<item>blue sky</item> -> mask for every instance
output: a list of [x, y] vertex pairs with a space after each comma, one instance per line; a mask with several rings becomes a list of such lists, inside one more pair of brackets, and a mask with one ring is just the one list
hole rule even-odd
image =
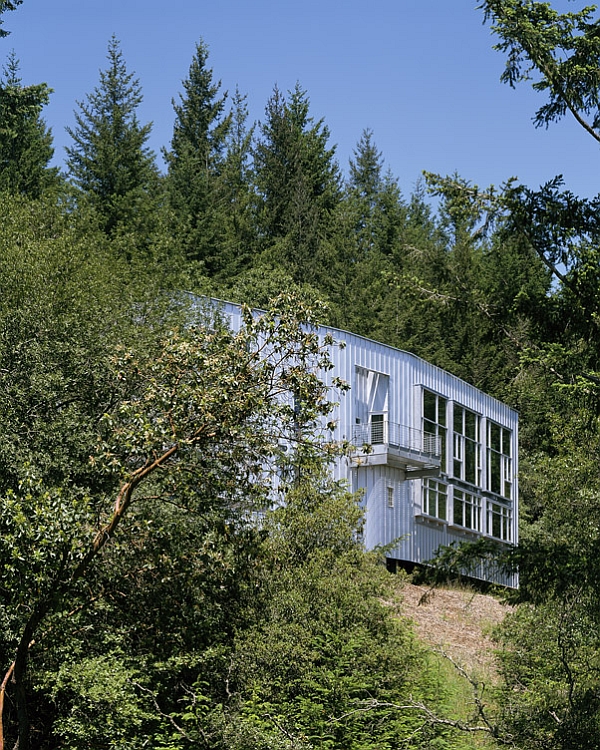
[[[344, 170], [363, 129], [370, 128], [388, 167], [407, 196], [413, 190], [423, 170], [444, 174], [456, 173], [481, 186], [500, 183], [513, 176], [534, 187], [562, 172], [568, 187], [578, 194], [591, 196], [600, 191], [596, 174], [599, 146], [574, 123], [567, 120], [547, 130], [534, 129], [531, 119], [542, 98], [525, 85], [514, 91], [499, 82], [504, 58], [492, 49], [493, 39], [474, 0], [384, 0], [333, 2], [329, 0], [168, 0], [25, 0], [18, 10], [4, 15], [4, 26], [12, 34], [0, 42], [0, 60], [13, 48], [20, 61], [24, 84], [46, 82], [55, 90], [44, 117], [54, 132], [57, 164], [62, 162], [69, 139], [64, 126], [73, 126], [75, 104], [97, 85], [99, 70], [105, 67], [108, 38], [114, 33], [120, 41], [129, 70], [134, 71], [142, 84], [145, 99], [139, 113], [141, 122], [154, 122], [150, 145], [157, 153], [170, 142], [173, 120], [171, 101], [180, 91], [198, 40], [202, 37], [210, 50], [210, 64], [225, 90], [247, 93], [251, 120], [260, 121], [274, 85], [289, 91], [298, 80], [310, 97], [312, 116], [326, 120], [340, 165]], [[557, 8], [573, 10], [581, 4], [559, 0]]]

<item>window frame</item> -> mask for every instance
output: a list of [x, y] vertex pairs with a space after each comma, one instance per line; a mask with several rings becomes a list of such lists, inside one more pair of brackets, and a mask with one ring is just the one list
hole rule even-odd
[[395, 490], [393, 486], [388, 484], [386, 487], [386, 502], [387, 508], [392, 509], [395, 507]]
[[[482, 514], [482, 496], [454, 487], [452, 501], [452, 519], [453, 525], [466, 529], [472, 532], [483, 533]], [[462, 506], [461, 515], [461, 521], [457, 520], [457, 507]], [[471, 520], [471, 525], [466, 521]], [[461, 494], [463, 497], [456, 497]]]
[[[454, 401], [452, 412], [452, 433], [453, 437], [452, 476], [456, 479], [480, 488], [482, 487], [482, 468], [481, 415]], [[470, 430], [469, 417], [473, 418], [472, 426], [474, 436], [469, 435]], [[457, 430], [458, 414], [460, 418], [460, 431]], [[472, 471], [471, 471], [469, 458], [472, 459]]]
[[[428, 389], [423, 388], [422, 393], [422, 424], [423, 434], [431, 434], [440, 439], [441, 447], [441, 457], [440, 470], [442, 474], [447, 474], [447, 437], [448, 433], [447, 416], [447, 407], [449, 400], [448, 398]], [[434, 413], [428, 417], [427, 398], [432, 396], [433, 402]]]
[[[514, 483], [512, 453], [512, 430], [497, 423], [492, 420], [488, 420], [486, 433], [487, 443], [487, 487], [488, 491], [506, 500], [512, 500]], [[493, 429], [498, 430], [498, 443], [494, 442]], [[497, 483], [495, 479], [494, 470], [497, 465]], [[494, 448], [495, 444], [499, 444], [499, 448]]]
[[[423, 479], [422, 490], [422, 513], [428, 517], [447, 522], [449, 506], [448, 501], [448, 484], [436, 478], [427, 477]], [[440, 500], [443, 499], [443, 515], [440, 511]], [[435, 512], [431, 512], [433, 502]]]
[[[502, 504], [488, 499], [487, 506], [487, 514], [486, 525], [487, 535], [505, 542], [512, 542], [513, 532], [513, 515], [511, 506]], [[499, 523], [498, 534], [494, 533], [494, 522]]]

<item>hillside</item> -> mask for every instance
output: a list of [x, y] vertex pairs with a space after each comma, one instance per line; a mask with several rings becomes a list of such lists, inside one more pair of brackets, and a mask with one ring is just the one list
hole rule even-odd
[[406, 582], [402, 590], [404, 614], [415, 623], [415, 630], [419, 638], [433, 649], [447, 654], [470, 674], [480, 676], [484, 675], [489, 676], [493, 669], [493, 644], [489, 636], [491, 629], [500, 622], [510, 610], [509, 606], [503, 604], [493, 596], [480, 594], [466, 588], [439, 588], [432, 590], [426, 586], [417, 586]]

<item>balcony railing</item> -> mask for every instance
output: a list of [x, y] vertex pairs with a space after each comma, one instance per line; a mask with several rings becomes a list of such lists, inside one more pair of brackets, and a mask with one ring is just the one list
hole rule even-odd
[[403, 451], [420, 454], [435, 459], [440, 459], [442, 450], [441, 437], [418, 429], [390, 422], [386, 420], [372, 421], [367, 424], [358, 425], [354, 426], [352, 443], [359, 450], [363, 447], [380, 445]]

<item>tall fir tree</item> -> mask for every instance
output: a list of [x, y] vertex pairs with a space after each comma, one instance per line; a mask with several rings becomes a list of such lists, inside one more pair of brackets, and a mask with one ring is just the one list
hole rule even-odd
[[158, 178], [154, 155], [147, 145], [152, 123], [141, 125], [137, 117], [137, 110], [142, 100], [141, 86], [134, 74], [128, 73], [118, 39], [113, 35], [109, 41], [107, 58], [109, 63], [107, 69], [100, 72], [100, 83], [88, 97], [86, 102], [78, 102], [80, 112], [75, 114], [76, 128], [66, 128], [75, 144], [66, 149], [68, 171], [75, 185], [100, 214], [103, 229], [109, 234], [132, 222], [142, 205], [155, 188]]
[[248, 127], [248, 109], [245, 96], [237, 89], [232, 98], [231, 125], [227, 136], [225, 157], [218, 180], [220, 204], [223, 208], [223, 238], [219, 266], [223, 276], [230, 278], [249, 266], [257, 243], [257, 235], [253, 207], [252, 172], [250, 160], [254, 126]]
[[213, 81], [213, 71], [207, 64], [209, 51], [202, 39], [196, 46], [195, 54], [189, 69], [188, 78], [183, 81], [183, 92], [179, 97], [179, 102], [173, 101], [173, 107], [176, 115], [170, 151], [164, 153], [168, 168], [167, 188], [171, 205], [177, 217], [179, 235], [189, 259], [201, 262], [210, 273], [214, 273], [220, 266], [223, 220], [219, 203], [218, 179], [223, 169], [225, 149], [232, 122], [232, 115], [225, 113], [227, 94], [220, 94], [221, 83]]
[[331, 242], [334, 230], [335, 213], [341, 199], [341, 188], [339, 168], [335, 159], [335, 148], [328, 145], [330, 132], [322, 120], [315, 122], [309, 113], [310, 103], [306, 92], [297, 84], [287, 97], [276, 87], [266, 107], [266, 120], [261, 129], [262, 133], [254, 151], [254, 170], [259, 203], [258, 220], [265, 251], [274, 262], [285, 267], [298, 283], [325, 284], [332, 273], [333, 256]]
[[19, 63], [13, 51], [9, 56], [0, 85], [0, 190], [36, 198], [47, 188], [58, 181], [58, 170], [48, 166], [54, 152], [51, 133], [41, 117], [42, 108], [48, 103], [51, 89], [44, 83], [24, 87], [19, 76]]

